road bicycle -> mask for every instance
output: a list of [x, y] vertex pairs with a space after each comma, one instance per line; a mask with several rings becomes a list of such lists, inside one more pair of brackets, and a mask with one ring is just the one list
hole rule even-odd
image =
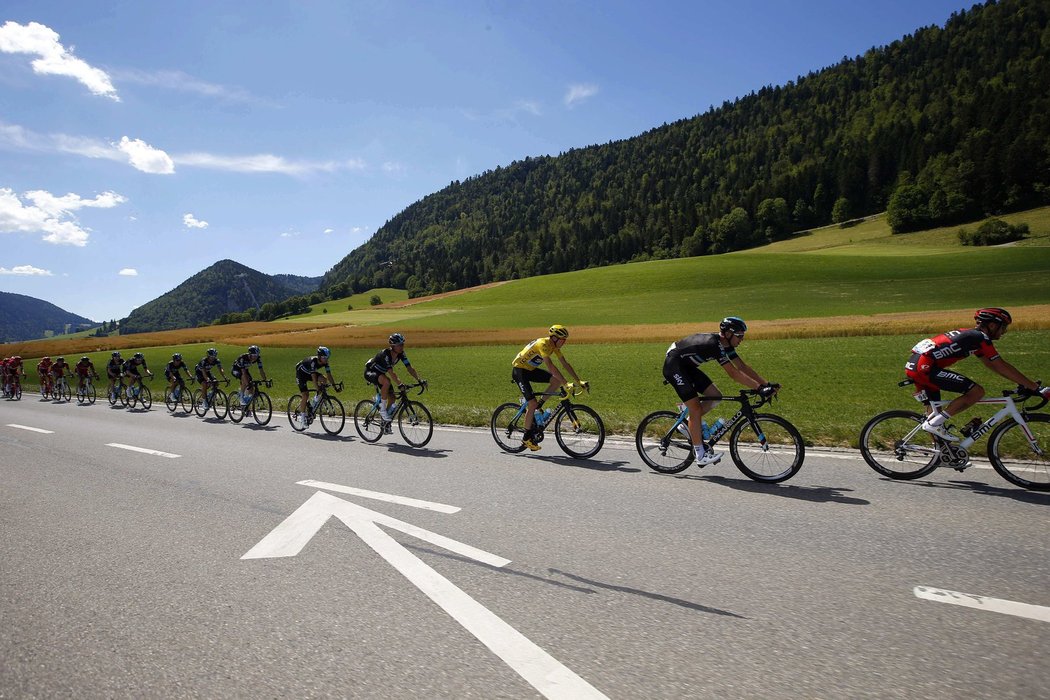
[[[318, 390], [310, 389], [309, 392], [315, 394], [314, 398], [307, 401], [307, 409], [305, 414], [300, 411], [301, 397], [298, 393], [289, 397], [287, 405], [287, 414], [290, 425], [296, 432], [304, 432], [312, 423], [314, 419], [319, 417], [323, 430], [330, 435], [336, 435], [341, 432], [345, 424], [345, 410], [340, 400], [327, 394], [328, 384], [322, 384]], [[331, 386], [337, 391], [342, 391], [343, 385], [341, 381]]]
[[20, 400], [22, 396], [22, 389], [20, 381], [17, 377], [4, 384], [2, 395], [3, 393], [3, 397], [12, 400]]
[[52, 389], [53, 385], [52, 380], [50, 376], [43, 379], [40, 385], [40, 393], [42, 398], [46, 400], [52, 398]]
[[110, 406], [114, 406], [119, 402], [123, 406], [127, 406], [128, 402], [126, 387], [122, 376], [115, 379], [113, 388], [108, 391], [108, 399]]
[[272, 387], [272, 379], [265, 380], [252, 380], [253, 390], [249, 402], [245, 404], [240, 390], [231, 391], [227, 398], [227, 408], [229, 417], [233, 422], [238, 423], [246, 416], [251, 415], [259, 426], [266, 426], [272, 418], [272, 403], [269, 395], [260, 389], [261, 386]]
[[[129, 410], [134, 409], [138, 403], [141, 403], [143, 409], [148, 410], [152, 407], [152, 397], [150, 389], [143, 383], [143, 377], [139, 376], [137, 380], [133, 379], [131, 384], [125, 388], [126, 405]], [[149, 382], [153, 380], [153, 375], [148, 375]]]
[[[193, 392], [182, 382], [177, 382], [175, 388], [165, 387], [164, 402], [169, 412], [174, 413], [181, 408], [182, 412], [187, 414], [193, 412]], [[187, 377], [185, 381], [194, 382], [194, 377]]]
[[[409, 391], [418, 387], [417, 396], [425, 392], [428, 386], [426, 380], [415, 384], [400, 385], [395, 393], [392, 416], [397, 422], [400, 434], [409, 445], [420, 448], [426, 445], [433, 436], [433, 419], [427, 407], [423, 403], [409, 399]], [[385, 401], [378, 390], [372, 398], [359, 401], [354, 410], [354, 422], [356, 430], [362, 439], [370, 443], [376, 442], [385, 434], [392, 434], [392, 422], [384, 421], [381, 411]]]
[[54, 380], [51, 393], [54, 401], [65, 401], [67, 402], [71, 400], [71, 391], [65, 376], [63, 375]]
[[[878, 473], [893, 479], [909, 480], [921, 478], [939, 467], [947, 467], [962, 471], [972, 465], [970, 449], [978, 439], [989, 433], [987, 456], [993, 468], [1006, 480], [1020, 487], [1035, 491], [1050, 491], [1050, 415], [1033, 412], [1044, 407], [1048, 401], [1020, 386], [1016, 389], [1002, 391], [1002, 397], [982, 398], [977, 404], [1003, 406], [995, 414], [983, 422], [977, 417], [962, 428], [962, 439], [957, 442], [944, 440], [922, 429], [921, 425], [927, 415], [909, 410], [891, 410], [875, 416], [864, 427], [860, 435], [860, 450], [867, 464]], [[947, 405], [951, 401], [928, 401], [934, 411]], [[1038, 404], [1027, 408], [1024, 403], [1032, 398], [1038, 400]], [[898, 384], [902, 387], [914, 383], [906, 379]], [[946, 426], [949, 433], [956, 427]]]
[[[566, 454], [579, 459], [587, 459], [597, 454], [603, 446], [606, 434], [604, 423], [596, 412], [586, 405], [575, 403], [571, 400], [586, 389], [569, 383], [555, 392], [538, 394], [558, 404], [554, 409], [537, 409], [534, 416], [534, 424], [541, 430], [535, 439], [541, 443], [547, 430], [553, 425], [556, 442]], [[517, 403], [507, 402], [497, 407], [491, 416], [490, 427], [493, 438], [502, 450], [512, 453], [519, 453], [527, 448], [522, 442], [525, 431], [524, 425], [528, 404], [522, 396]], [[535, 421], [535, 416], [540, 416], [539, 421]]]
[[228, 399], [226, 393], [217, 386], [220, 382], [228, 385], [230, 379], [219, 380], [210, 380], [206, 391], [203, 387], [194, 391], [192, 396], [194, 411], [199, 417], [204, 418], [210, 409], [216, 417], [221, 420], [225, 418], [227, 414]]
[[[718, 420], [712, 425], [710, 434], [704, 436], [705, 449], [711, 450], [727, 433], [731, 458], [739, 471], [752, 480], [767, 483], [777, 483], [787, 480], [799, 471], [805, 458], [805, 448], [803, 438], [795, 426], [778, 415], [754, 412], [774, 399], [775, 394], [755, 389], [739, 391], [739, 397], [724, 396], [722, 400], [738, 402], [741, 408], [727, 421]], [[654, 470], [663, 473], [677, 473], [683, 471], [693, 462], [695, 455], [687, 430], [688, 408], [684, 407], [679, 411], [655, 411], [642, 420], [636, 432], [635, 440], [637, 451], [645, 463]]]
[[96, 390], [93, 385], [91, 377], [84, 377], [84, 385], [77, 388], [77, 400], [79, 404], [94, 404], [96, 400]]

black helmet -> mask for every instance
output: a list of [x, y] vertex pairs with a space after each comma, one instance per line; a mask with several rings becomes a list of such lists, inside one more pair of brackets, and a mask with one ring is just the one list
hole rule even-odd
[[400, 333], [395, 333], [390, 335], [388, 339], [390, 344], [392, 345], [405, 344], [405, 337]]
[[318, 357], [328, 358], [331, 353], [328, 347], [324, 346], [319, 346], [317, 349], [317, 353]]
[[1001, 325], [1008, 325], [1012, 323], [1012, 318], [1009, 312], [1002, 308], [998, 307], [988, 307], [979, 309], [975, 313], [974, 318], [978, 323], [997, 322]]
[[64, 357], [60, 356], [58, 358], [57, 356], [56, 362], [65, 362]]
[[90, 362], [90, 358], [87, 356], [83, 356], [80, 361], [81, 362]]
[[121, 358], [121, 353], [118, 351], [113, 351], [111, 355], [111, 357], [115, 359], [120, 358]]
[[209, 348], [206, 352], [207, 356], [212, 357], [217, 357], [218, 353], [217, 349], [215, 348]]
[[143, 360], [144, 359], [144, 355], [140, 352], [136, 352], [133, 359], [139, 360]]
[[719, 328], [722, 333], [730, 332], [736, 334], [743, 334], [748, 330], [747, 326], [743, 319], [735, 316], [731, 316], [723, 319], [720, 323]]
[[172, 360], [175, 361], [181, 361], [182, 357], [181, 353], [174, 353], [172, 356]]
[[261, 351], [258, 345], [251, 345], [248, 349], [248, 354], [253, 354], [257, 356], [261, 356]]

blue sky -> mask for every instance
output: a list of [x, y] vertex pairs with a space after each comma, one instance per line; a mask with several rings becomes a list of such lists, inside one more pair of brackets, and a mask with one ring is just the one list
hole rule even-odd
[[6, 0], [0, 13], [0, 290], [35, 296], [96, 320], [120, 318], [218, 260], [228, 257], [269, 274], [321, 275], [405, 207], [454, 181], [523, 159], [634, 136], [663, 123], [687, 118], [766, 85], [777, 85], [937, 23], [973, 3], [944, 0], [878, 0], [870, 2], [753, 0], [676, 2], [449, 0], [410, 2], [303, 0], [299, 2], [62, 2]]

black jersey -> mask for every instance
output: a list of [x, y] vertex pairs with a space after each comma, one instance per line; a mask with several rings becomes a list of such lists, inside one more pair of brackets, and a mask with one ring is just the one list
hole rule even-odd
[[366, 370], [380, 374], [384, 374], [390, 371], [397, 362], [401, 362], [406, 368], [411, 366], [406, 354], [402, 354], [395, 360], [389, 347], [377, 352], [375, 356], [366, 362]]
[[213, 367], [218, 366], [221, 370], [222, 364], [218, 357], [205, 356], [202, 360], [197, 363], [194, 370], [204, 373], [210, 373]]
[[190, 372], [190, 368], [183, 359], [177, 362], [173, 360], [168, 362], [165, 368], [165, 374], [169, 375], [176, 374], [179, 370], [183, 371]]
[[143, 369], [148, 369], [145, 359], [137, 360], [134, 357], [124, 362], [123, 367], [123, 372], [126, 373], [138, 374], [139, 372], [138, 366], [141, 365]]
[[927, 359], [927, 364], [939, 368], [947, 367], [971, 355], [975, 355], [990, 360], [994, 360], [1000, 357], [988, 335], [978, 328], [952, 330], [921, 341], [912, 348], [913, 362], [920, 357]]
[[260, 356], [259, 355], [254, 363], [250, 361], [250, 353], [244, 353], [236, 358], [231, 367], [242, 370], [245, 369], [252, 364], [256, 364], [261, 371], [263, 368], [263, 364]]
[[720, 336], [714, 333], [699, 333], [688, 336], [670, 345], [667, 352], [667, 356], [675, 356], [695, 366], [714, 359], [721, 365], [726, 365], [739, 356], [734, 349], [722, 345], [719, 340]]
[[123, 361], [119, 358], [113, 358], [108, 362], [106, 366], [107, 372], [114, 375], [118, 375], [122, 372], [123, 368]]
[[305, 374], [310, 375], [324, 373], [324, 372], [331, 373], [331, 368], [330, 364], [322, 364], [318, 356], [315, 355], [304, 359], [297, 364], [295, 369], [297, 374]]

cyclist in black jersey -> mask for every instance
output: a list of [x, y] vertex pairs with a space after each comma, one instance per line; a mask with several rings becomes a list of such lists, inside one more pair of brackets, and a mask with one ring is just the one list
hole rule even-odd
[[267, 378], [261, 358], [261, 351], [258, 345], [251, 345], [247, 352], [239, 356], [234, 360], [231, 371], [234, 377], [240, 379], [241, 389], [240, 395], [243, 405], [247, 406], [251, 400], [254, 389], [250, 372], [250, 365], [256, 364], [260, 372], [261, 378], [264, 382]]
[[702, 416], [714, 408], [723, 396], [711, 380], [698, 366], [713, 359], [738, 383], [753, 389], [761, 389], [770, 395], [777, 390], [772, 386], [740, 358], [736, 351], [743, 340], [748, 327], [740, 317], [730, 316], [720, 322], [719, 333], [700, 333], [688, 336], [670, 345], [666, 355], [663, 370], [664, 376], [689, 410], [688, 431], [698, 466], [702, 467], [718, 462], [722, 455], [714, 451], [706, 452], [703, 441], [701, 426]]
[[111, 359], [106, 366], [106, 371], [109, 381], [108, 390], [109, 396], [114, 396], [116, 383], [120, 380], [123, 369], [123, 362], [120, 351], [113, 351], [111, 355]]
[[209, 348], [206, 352], [205, 356], [195, 365], [194, 372], [197, 380], [201, 387], [201, 393], [207, 404], [207, 398], [211, 385], [218, 382], [212, 373], [212, 368], [218, 367], [223, 379], [227, 379], [221, 362], [218, 357], [218, 352], [216, 348]]
[[402, 383], [393, 368], [400, 361], [417, 382], [423, 382], [404, 352], [405, 337], [400, 333], [395, 333], [388, 337], [389, 346], [380, 351], [365, 363], [364, 379], [378, 388], [384, 400], [384, 405], [380, 410], [384, 423], [389, 423], [393, 420], [391, 414], [395, 397], [393, 391], [394, 382], [400, 387]]
[[[974, 354], [991, 370], [1034, 393], [1050, 399], [1050, 387], [1042, 387], [1001, 358], [992, 341], [998, 341], [1006, 332], [1013, 318], [1005, 309], [998, 307], [986, 307], [976, 311], [974, 317], [976, 324], [975, 328], [951, 330], [921, 341], [912, 348], [912, 354], [905, 366], [905, 374], [915, 382], [917, 399], [926, 403], [929, 416], [920, 426], [926, 431], [948, 441], [959, 441], [958, 437], [948, 432], [944, 425], [947, 419], [967, 409], [979, 401], [986, 392], [975, 381], [945, 368]], [[931, 413], [928, 401], [939, 401], [941, 389], [962, 394], [938, 412]]]
[[153, 374], [149, 369], [145, 360], [143, 353], [137, 351], [131, 359], [125, 361], [122, 369], [124, 376], [130, 377], [129, 390], [137, 381], [141, 387], [142, 377], [139, 370], [140, 365], [151, 378]]
[[[318, 390], [327, 384], [335, 384], [329, 361], [331, 351], [326, 346], [319, 346], [315, 355], [304, 359], [295, 366], [296, 382], [299, 389], [301, 398], [299, 410], [301, 420], [305, 423], [309, 422], [307, 409], [309, 392], [308, 383], [312, 381]], [[322, 372], [328, 377], [322, 376]]]
[[174, 353], [171, 360], [165, 366], [164, 374], [169, 383], [169, 389], [173, 392], [177, 384], [182, 391], [186, 391], [185, 382], [181, 373], [185, 372], [188, 378], [191, 371], [189, 366], [184, 360], [181, 353]]

